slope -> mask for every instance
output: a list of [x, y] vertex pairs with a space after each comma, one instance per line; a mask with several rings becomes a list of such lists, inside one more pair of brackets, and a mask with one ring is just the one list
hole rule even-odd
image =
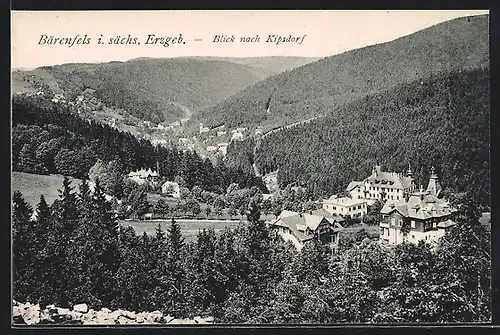
[[269, 75], [268, 71], [264, 73], [262, 69], [255, 69], [249, 66], [224, 61], [184, 59], [146, 59], [96, 64], [67, 64], [44, 67], [30, 71], [14, 71], [13, 76], [13, 84], [14, 92], [31, 91], [43, 87], [50, 92], [63, 93], [71, 99], [76, 97], [88, 88], [95, 90], [95, 96], [108, 105], [121, 108], [142, 119], [156, 122], [177, 120], [184, 116], [184, 112], [175, 104], [180, 104], [195, 112], [200, 109], [210, 106]]
[[[435, 167], [443, 187], [467, 193], [479, 203], [485, 205], [490, 205], [490, 166], [489, 149], [490, 145], [489, 70], [473, 70], [458, 72], [447, 75], [434, 75], [426, 81], [417, 80], [382, 93], [374, 94], [338, 108], [327, 116], [303, 125], [277, 132], [263, 139], [256, 153], [256, 161], [260, 171], [265, 173], [279, 169], [278, 178], [281, 186], [297, 181], [308, 186], [317, 197], [343, 191], [351, 180], [361, 180], [368, 175], [377, 161], [388, 171], [403, 172], [410, 162], [418, 185], [427, 186], [431, 166]], [[242, 156], [242, 152], [234, 153], [228, 152], [228, 160]], [[248, 151], [246, 158], [252, 154]]]
[[[436, 73], [449, 72], [454, 70], [479, 68], [489, 66], [489, 42], [488, 15], [460, 18], [442, 23], [386, 43], [370, 46], [329, 57], [277, 75], [255, 84], [228, 98], [218, 105], [208, 108], [190, 121], [196, 124], [200, 122], [210, 126], [224, 123], [228, 127], [243, 125], [250, 128], [260, 125], [267, 129], [319, 115], [323, 115], [350, 101], [418, 79], [423, 80]], [[268, 102], [270, 111], [266, 112]]]
[[228, 61], [237, 64], [246, 65], [256, 69], [261, 69], [267, 71], [268, 76], [296, 68], [316, 61], [320, 59], [319, 57], [307, 57], [285, 56], [266, 56], [264, 57], [185, 57], [190, 59], [211, 60]]

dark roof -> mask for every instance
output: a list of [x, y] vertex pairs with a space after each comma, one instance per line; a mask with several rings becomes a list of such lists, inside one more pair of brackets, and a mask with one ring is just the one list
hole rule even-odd
[[394, 211], [397, 211], [405, 217], [420, 219], [439, 218], [446, 218], [457, 210], [449, 206], [448, 202], [433, 195], [428, 192], [414, 192], [409, 198], [408, 201], [402, 200], [397, 201], [389, 200], [385, 203], [381, 211], [382, 214], [389, 214]]
[[[303, 242], [312, 239], [314, 235], [306, 235], [305, 231], [308, 227], [310, 231], [314, 231], [323, 223], [328, 222], [333, 229], [341, 229], [343, 228], [339, 221], [343, 221], [342, 217], [335, 216], [323, 210], [317, 210], [310, 213], [301, 213], [285, 210], [279, 215], [277, 219], [271, 222], [271, 226], [280, 226], [289, 228], [294, 236], [300, 241]], [[322, 215], [327, 214], [329, 215]]]
[[343, 222], [346, 220], [340, 216], [336, 215], [333, 214], [323, 209], [318, 209], [313, 211], [312, 212], [313, 215], [323, 216], [327, 218], [332, 219], [338, 222]]

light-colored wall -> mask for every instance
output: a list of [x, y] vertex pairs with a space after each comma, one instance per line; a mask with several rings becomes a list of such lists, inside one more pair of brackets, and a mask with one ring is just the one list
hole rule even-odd
[[[360, 204], [353, 206], [347, 206], [342, 204], [338, 204], [324, 203], [322, 206], [322, 208], [330, 213], [337, 215], [351, 215], [351, 216], [359, 214], [359, 215], [363, 215], [367, 213], [367, 204], [365, 203]], [[349, 211], [350, 207], [356, 209]], [[358, 208], [361, 204], [361, 208], [359, 210]]]

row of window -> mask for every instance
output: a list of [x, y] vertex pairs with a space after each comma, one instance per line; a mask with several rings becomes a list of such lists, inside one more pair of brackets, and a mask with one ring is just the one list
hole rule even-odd
[[[367, 188], [373, 191], [380, 191], [385, 192], [383, 191], [399, 193], [402, 191], [400, 189], [396, 189], [388, 188], [386, 189], [382, 187], [377, 187], [371, 186]], [[359, 191], [361, 191], [360, 188]]]
[[[424, 229], [432, 228], [436, 228], [437, 226], [437, 222], [431, 222], [433, 223], [427, 222], [425, 222], [424, 225]], [[413, 220], [411, 220], [410, 225], [412, 229], [416, 228], [416, 222]], [[396, 225], [394, 217], [392, 220], [391, 218], [391, 226], [395, 226]], [[399, 220], [398, 223], [398, 224], [399, 229], [402, 225], [402, 220]]]
[[[348, 207], [347, 211], [352, 211], [359, 210], [365, 207], [364, 204], [362, 205], [355, 206], [351, 207]], [[337, 210], [337, 207], [332, 205], [332, 210]], [[340, 211], [343, 211], [344, 209], [344, 207], [339, 207]], [[328, 208], [329, 210], [329, 205], [325, 205], [327, 210]]]

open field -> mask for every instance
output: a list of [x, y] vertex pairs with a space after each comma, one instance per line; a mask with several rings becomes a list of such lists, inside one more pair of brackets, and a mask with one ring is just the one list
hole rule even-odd
[[[176, 220], [181, 227], [183, 238], [184, 236], [186, 242], [196, 241], [197, 233], [203, 229], [214, 229], [216, 233], [221, 232], [225, 227], [234, 228], [241, 224], [246, 224], [243, 222], [238, 221], [196, 220], [179, 220]], [[129, 226], [133, 227], [137, 235], [141, 235], [145, 232], [149, 235], [153, 235], [157, 226], [160, 223], [162, 230], [166, 232], [170, 224], [171, 220], [165, 219], [167, 220], [124, 220], [119, 222], [124, 226]]]
[[[35, 209], [40, 199], [40, 195], [44, 195], [46, 202], [50, 205], [59, 196], [58, 189], [62, 189], [63, 176], [58, 174], [46, 175], [42, 175], [19, 172], [12, 172], [12, 186], [11, 190], [13, 195], [13, 191], [20, 191], [23, 195], [24, 199]], [[70, 177], [73, 187], [77, 187], [81, 182], [81, 180]]]

